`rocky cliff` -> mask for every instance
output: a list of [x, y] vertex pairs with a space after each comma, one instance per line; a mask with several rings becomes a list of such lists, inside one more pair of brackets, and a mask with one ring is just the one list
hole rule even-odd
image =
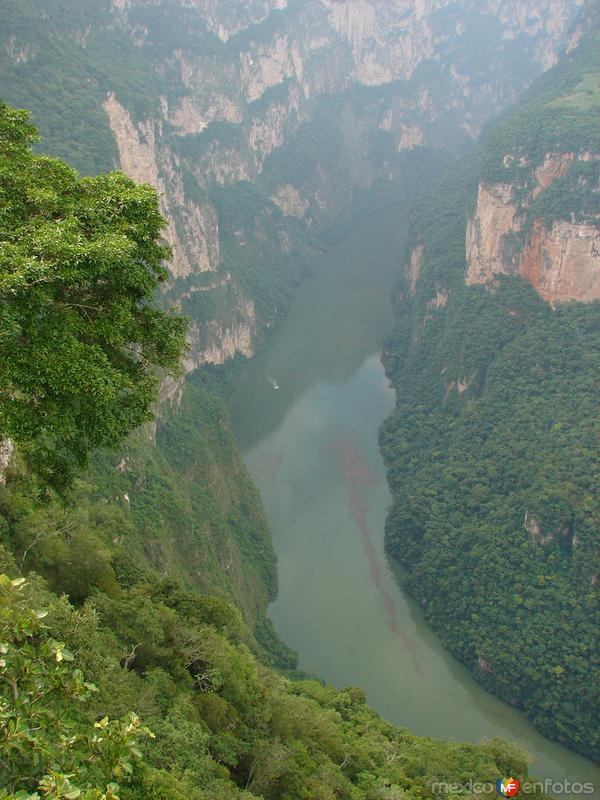
[[[135, 586], [142, 558], [161, 572], [169, 595], [174, 575], [186, 586], [234, 599], [277, 664], [294, 665], [265, 622], [264, 611], [276, 588], [275, 561], [258, 496], [248, 480], [213, 385], [214, 372], [196, 368], [254, 352], [258, 337], [284, 314], [313, 249], [352, 214], [418, 191], [451, 154], [471, 145], [486, 121], [514, 100], [534, 78], [554, 64], [565, 41], [578, 64], [587, 40], [587, 22], [571, 27], [583, 0], [345, 0], [28, 0], [4, 0], [0, 47], [3, 96], [13, 104], [31, 108], [44, 136], [44, 148], [90, 173], [118, 166], [157, 187], [173, 252], [172, 279], [160, 301], [178, 306], [192, 319], [187, 387], [165, 383], [162, 391], [180, 407], [175, 419], [166, 408], [154, 442], [132, 440], [115, 460], [101, 454], [92, 474], [93, 516], [109, 517], [99, 540], [89, 539], [85, 513], [79, 533], [62, 538], [55, 562], [41, 554], [40, 569], [62, 591], [69, 591], [73, 575], [88, 593], [95, 583], [70, 565], [70, 549], [112, 562], [125, 587]], [[595, 91], [582, 75], [557, 94], [555, 78], [533, 91], [541, 103], [561, 102], [576, 125], [555, 131], [556, 104], [492, 129], [481, 175], [455, 173], [420, 207], [409, 279], [399, 292], [403, 312], [386, 352], [389, 373], [405, 393], [383, 439], [396, 501], [388, 529], [388, 547], [408, 565], [411, 587], [442, 637], [490, 688], [526, 710], [541, 728], [589, 755], [599, 752], [589, 674], [597, 630], [593, 625], [595, 538], [600, 516], [590, 478], [596, 473], [597, 346], [596, 304], [553, 312], [515, 273], [531, 276], [540, 291], [556, 291], [556, 269], [545, 279], [536, 253], [565, 249], [565, 261], [575, 264], [573, 225], [584, 239], [596, 224]], [[233, 717], [217, 696], [209, 717], [228, 738]], [[10, 513], [16, 537], [40, 523], [19, 521], [27, 506], [18, 499], [18, 514]], [[216, 738], [220, 763], [237, 763], [229, 739]], [[249, 787], [253, 769], [236, 772], [241, 786]], [[133, 558], [109, 555], [124, 543]], [[147, 627], [135, 604], [126, 613]], [[61, 581], [53, 564], [64, 565], [69, 582]], [[549, 132], [535, 148], [542, 119]], [[468, 237], [464, 202], [470, 196]], [[484, 286], [496, 272], [511, 272]], [[335, 763], [348, 764], [342, 748]]]
[[600, 744], [597, 697], [589, 683], [599, 658], [597, 636], [598, 496], [590, 479], [599, 457], [597, 387], [600, 370], [600, 151], [600, 6], [594, 1], [574, 29], [562, 61], [535, 84], [514, 107], [484, 131], [479, 151], [455, 164], [416, 205], [405, 269], [397, 291], [397, 325], [385, 348], [386, 369], [397, 390], [397, 408], [380, 433], [394, 499], [386, 530], [387, 549], [403, 564], [406, 585], [422, 605], [433, 627], [482, 684], [525, 712], [542, 731], [594, 760]]
[[[194, 324], [188, 368], [229, 358], [235, 352], [251, 355], [257, 335], [285, 310], [287, 295], [301, 272], [304, 241], [295, 220], [316, 232], [333, 227], [353, 211], [415, 189], [426, 176], [419, 167], [433, 149], [455, 151], [478, 135], [485, 120], [515, 98], [536, 75], [554, 64], [582, 0], [487, 2], [436, 0], [377, 2], [370, 0], [269, 0], [223, 3], [216, 0], [104, 0], [92, 11], [79, 0], [67, 0], [61, 19], [48, 0], [36, 0], [28, 10], [11, 0], [0, 41], [6, 99], [32, 106], [48, 145], [63, 156], [66, 138], [77, 165], [91, 170], [116, 163], [134, 178], [157, 186], [169, 225], [165, 234], [173, 249], [173, 287], [168, 297], [193, 317]], [[250, 272], [260, 273], [267, 259], [267, 281], [276, 281], [281, 250], [288, 278], [275, 297]], [[50, 110], [74, 102], [90, 108], [66, 129]], [[274, 246], [248, 267], [248, 240], [263, 236]], [[48, 97], [28, 89], [28, 74], [47, 74]], [[249, 180], [261, 191], [251, 198], [237, 189]], [[67, 94], [74, 63], [82, 81]], [[205, 318], [210, 308], [220, 317]]]
[[[518, 274], [530, 281], [541, 297], [552, 303], [574, 300], [586, 302], [600, 299], [600, 216], [596, 208], [580, 209], [576, 212], [566, 206], [563, 215], [558, 207], [552, 206], [544, 216], [540, 216], [545, 198], [557, 190], [557, 180], [564, 188], [572, 172], [578, 174], [579, 191], [590, 194], [592, 202], [600, 190], [598, 179], [599, 152], [562, 152], [545, 154], [543, 163], [533, 170], [533, 177], [525, 191], [523, 183], [480, 183], [476, 207], [469, 220], [466, 238], [467, 284], [488, 283], [498, 274]], [[505, 163], [510, 164], [520, 155], [513, 153], [505, 155]], [[521, 167], [528, 168], [528, 162], [521, 156]]]
[[485, 153], [476, 203], [469, 219], [466, 236], [467, 284], [491, 283], [498, 274], [517, 274], [529, 280], [541, 297], [554, 304], [571, 300], [588, 302], [600, 299], [600, 154], [598, 132], [600, 124], [600, 75], [598, 71], [598, 37], [594, 35], [598, 6], [591, 2], [570, 34], [566, 55], [558, 73], [550, 72], [539, 86], [501, 121], [497, 130], [484, 137]]

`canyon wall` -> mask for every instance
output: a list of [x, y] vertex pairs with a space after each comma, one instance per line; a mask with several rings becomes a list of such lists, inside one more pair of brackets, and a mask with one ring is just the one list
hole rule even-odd
[[[456, 153], [477, 137], [485, 120], [516, 99], [530, 81], [555, 62], [583, 0], [486, 2], [439, 0], [379, 2], [372, 0], [250, 0], [225, 3], [211, 0], [105, 0], [92, 10], [73, 0], [71, 12], [59, 21], [48, 0], [36, 0], [28, 27], [19, 23], [26, 10], [10, 15], [0, 38], [0, 65], [5, 65], [5, 98], [32, 105], [47, 148], [63, 155], [65, 137], [77, 165], [92, 170], [117, 165], [135, 179], [156, 185], [168, 227], [164, 233], [174, 252], [170, 267], [173, 280], [164, 301], [179, 306], [193, 319], [188, 371], [206, 362], [219, 363], [236, 352], [251, 355], [261, 334], [285, 312], [290, 292], [303, 270], [308, 248], [351, 215], [419, 189], [437, 164], [432, 152]], [[77, 63], [81, 104], [90, 106], [65, 132], [51, 110], [64, 104], [64, 73], [69, 74]], [[27, 73], [47, 72], [48, 98], [26, 97], [23, 88]], [[61, 53], [54, 52], [60, 36]], [[490, 246], [483, 240], [473, 248]]]
[[[490, 283], [498, 274], [518, 274], [530, 281], [542, 298], [552, 303], [574, 300], [588, 302], [600, 299], [600, 215], [596, 208], [574, 210], [565, 203], [564, 213], [552, 205], [549, 213], [538, 217], [545, 196], [554, 191], [556, 181], [567, 182], [571, 172], [586, 164], [588, 174], [581, 173], [577, 180], [579, 191], [589, 193], [592, 198], [600, 192], [597, 171], [600, 153], [546, 152], [542, 164], [533, 170], [526, 189], [522, 180], [514, 183], [480, 183], [476, 207], [468, 223], [466, 239], [467, 269], [467, 284]], [[507, 154], [503, 160], [508, 166], [517, 158], [517, 154]], [[526, 170], [530, 163], [521, 156], [521, 167]]]
[[598, 706], [589, 679], [597, 659], [598, 497], [590, 481], [599, 457], [597, 384], [600, 373], [600, 163], [600, 4], [588, 3], [557, 66], [543, 75], [514, 106], [484, 129], [478, 149], [455, 163], [414, 205], [405, 263], [396, 294], [396, 327], [385, 344], [384, 364], [397, 393], [397, 405], [379, 433], [394, 501], [386, 525], [386, 548], [403, 566], [403, 581], [442, 640], [487, 688], [526, 713], [539, 730], [594, 760], [599, 747]]
[[483, 138], [483, 155], [476, 201], [469, 215], [466, 236], [466, 283], [493, 285], [499, 275], [517, 275], [528, 280], [540, 296], [554, 306], [569, 301], [591, 302], [600, 299], [600, 113], [599, 41], [598, 34], [600, 11], [596, 2], [587, 4], [570, 33], [560, 66], [547, 73], [516, 107], [499, 121], [497, 129], [488, 132]]

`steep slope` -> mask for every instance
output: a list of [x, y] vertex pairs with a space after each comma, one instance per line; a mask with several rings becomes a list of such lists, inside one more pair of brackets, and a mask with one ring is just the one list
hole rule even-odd
[[387, 524], [387, 548], [406, 569], [406, 585], [422, 604], [433, 627], [485, 686], [520, 708], [547, 734], [596, 759], [600, 742], [598, 703], [598, 526], [600, 522], [597, 477], [600, 454], [598, 432], [600, 229], [600, 140], [600, 8], [593, 2], [583, 16], [559, 65], [536, 84], [517, 107], [483, 135], [481, 153], [455, 166], [415, 208], [412, 229], [412, 246], [397, 297], [397, 328], [386, 344], [386, 367], [399, 393], [396, 411], [380, 431], [395, 502]]
[[206, 369], [252, 354], [285, 311], [315, 249], [352, 214], [416, 191], [438, 171], [450, 153], [468, 143], [489, 115], [513, 99], [534, 76], [552, 62], [580, 0], [507, 4], [463, 2], [408, 3], [260, 2], [101, 0], [93, 5], [79, 0], [4, 0], [0, 46], [1, 92], [7, 99], [32, 108], [43, 135], [43, 149], [91, 173], [118, 165], [137, 181], [147, 181], [159, 190], [161, 209], [170, 223], [165, 235], [172, 246], [171, 281], [159, 302], [177, 306], [191, 319], [190, 348], [183, 365], [188, 374], [201, 369], [197, 385], [166, 382], [158, 427], [137, 439], [114, 459], [102, 456], [89, 477], [92, 500], [106, 499], [126, 510], [136, 530], [139, 555], [164, 573], [177, 575], [188, 585], [235, 599], [248, 623], [287, 665], [291, 656], [277, 645], [262, 614], [275, 589], [274, 558], [261, 509], [232, 443], [218, 395], [228, 378]]
[[[117, 711], [139, 704], [172, 737], [151, 763], [178, 776], [173, 780], [156, 776], [131, 796], [169, 796], [175, 780], [191, 785], [186, 797], [208, 778], [234, 782], [211, 795], [227, 797], [256, 782], [258, 794], [297, 797], [299, 775], [318, 769], [323, 796], [388, 796], [411, 790], [421, 794], [455, 762], [456, 751], [445, 751], [439, 769], [430, 743], [397, 774], [385, 771], [390, 745], [406, 734], [376, 732], [378, 748], [364, 752], [357, 736], [373, 726], [370, 712], [359, 712], [357, 730], [341, 713], [334, 721], [351, 743], [352, 755], [334, 748], [326, 759], [299, 722], [288, 728], [280, 718], [313, 720], [304, 702], [297, 708], [286, 692], [281, 711], [267, 702], [258, 721], [255, 711], [275, 677], [246, 656], [248, 647], [262, 660], [293, 668], [294, 659], [265, 621], [264, 610], [275, 589], [274, 560], [260, 504], [233, 443], [219, 395], [228, 376], [206, 368], [253, 353], [286, 310], [311, 253], [355, 214], [418, 190], [453, 153], [469, 145], [487, 118], [515, 99], [527, 84], [553, 62], [581, 0], [387, 3], [324, 0], [256, 2], [104, 0], [3, 0], [0, 57], [3, 98], [31, 108], [45, 138], [42, 147], [91, 173], [117, 166], [158, 188], [173, 251], [172, 279], [160, 302], [178, 305], [192, 320], [187, 372], [201, 372], [185, 386], [166, 383], [158, 428], [139, 434], [117, 458], [100, 454], [70, 512], [38, 505], [24, 476], [12, 475], [2, 495], [1, 536], [25, 571], [36, 570], [57, 593], [66, 591], [76, 604], [97, 604], [101, 641], [111, 643], [105, 703], [116, 683], [122, 696]], [[184, 646], [190, 615], [213, 627], [238, 630], [239, 618], [223, 606], [224, 597], [237, 603], [246, 625], [231, 651], [220, 639], [201, 665], [217, 682], [196, 694]], [[495, 756], [478, 768], [470, 748], [459, 778], [524, 771], [519, 758]], [[195, 736], [201, 763], [185, 774], [190, 737]], [[239, 682], [258, 671], [264, 682], [238, 694]], [[103, 672], [99, 644], [86, 658]], [[188, 592], [179, 615], [172, 615], [178, 592]], [[322, 700], [328, 714], [339, 701], [328, 695]], [[266, 764], [272, 772], [255, 778], [256, 764]], [[213, 764], [204, 762], [205, 741]], [[186, 732], [175, 743], [175, 727]]]
[[[75, 430], [81, 444], [117, 443], [145, 418], [157, 386], [151, 368], [175, 369], [184, 343], [182, 321], [151, 306], [153, 292], [164, 275], [157, 195], [118, 173], [83, 179], [62, 162], [29, 152], [34, 133], [25, 113], [0, 105], [0, 283], [1, 287], [0, 436], [10, 435], [18, 446], [0, 487], [0, 797], [5, 800], [247, 800], [434, 798], [438, 781], [483, 782], [498, 774], [526, 775], [526, 758], [519, 749], [499, 740], [473, 745], [436, 743], [387, 724], [368, 708], [360, 689], [333, 690], [315, 681], [290, 681], [266, 665], [267, 660], [293, 667], [293, 660], [261, 620], [267, 595], [274, 586], [274, 565], [257, 495], [249, 481], [214, 393], [219, 383], [214, 374], [210, 394], [202, 383], [188, 382], [175, 423], [165, 418], [156, 434], [161, 446], [131, 440], [116, 468], [105, 470], [101, 453], [85, 484], [45, 469], [71, 449]], [[137, 388], [136, 414], [125, 414]], [[267, 653], [254, 636], [270, 639]], [[44, 459], [28, 458], [39, 449]]]
[[[244, 643], [247, 636], [234, 609], [212, 598], [184, 591], [176, 582], [138, 571], [139, 583], [96, 595], [95, 604], [77, 609], [48, 592], [39, 581], [29, 585], [0, 573], [0, 627], [3, 657], [0, 663], [0, 733], [4, 742], [0, 773], [0, 790], [6, 800], [37, 800], [39, 788], [49, 798], [148, 800], [390, 800], [434, 800], [440, 781], [460, 788], [472, 781], [483, 785], [486, 798], [495, 792], [490, 776], [510, 774], [522, 780], [527, 775], [524, 753], [500, 739], [476, 745], [442, 743], [415, 736], [380, 719], [365, 703], [361, 690], [351, 687], [339, 692], [314, 681], [291, 682], [257, 662]], [[0, 568], [15, 569], [0, 546]], [[524, 797], [545, 797], [537, 791], [523, 791]], [[19, 694], [12, 694], [9, 685], [18, 687]]]
[[264, 613], [277, 591], [276, 561], [260, 498], [246, 470], [230, 428], [225, 404], [219, 395], [224, 385], [222, 375], [207, 376], [186, 383], [178, 392], [177, 414], [164, 404], [158, 422], [133, 433], [118, 451], [98, 451], [65, 507], [63, 501], [39, 501], [37, 487], [24, 470], [18, 452], [4, 467], [0, 481], [0, 541], [7, 545], [24, 573], [34, 572], [46, 578], [53, 591], [66, 592], [74, 602], [83, 603], [101, 589], [115, 585], [116, 579], [136, 582], [139, 568], [179, 581], [186, 589], [218, 597], [237, 606], [249, 631], [259, 641], [252, 644], [264, 661], [294, 668], [297, 657], [279, 639]]
[[91, 172], [118, 164], [131, 176], [159, 188], [163, 213], [171, 221], [167, 236], [174, 249], [172, 294], [195, 320], [188, 368], [228, 359], [235, 352], [251, 356], [261, 332], [285, 312], [291, 291], [301, 272], [307, 225], [314, 231], [332, 230], [354, 212], [411, 192], [441, 163], [431, 150], [457, 151], [477, 136], [484, 121], [514, 99], [532, 79], [553, 64], [569, 24], [583, 0], [484, 2], [440, 0], [420, 3], [322, 0], [265, 0], [261, 2], [102, 0], [92, 6], [79, 0], [4, 0], [0, 52], [3, 96], [12, 103], [32, 109], [49, 151]]

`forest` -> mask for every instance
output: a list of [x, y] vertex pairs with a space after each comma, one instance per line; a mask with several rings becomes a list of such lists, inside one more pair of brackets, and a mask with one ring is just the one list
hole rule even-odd
[[[0, 414], [3, 434], [15, 443], [16, 453], [0, 490], [0, 796], [5, 800], [153, 800], [345, 798], [431, 798], [435, 781], [489, 781], [491, 775], [527, 775], [526, 757], [517, 747], [500, 740], [471, 745], [422, 739], [382, 721], [366, 704], [362, 691], [352, 687], [339, 691], [295, 671], [295, 656], [276, 636], [263, 614], [276, 586], [274, 560], [259, 500], [238, 458], [215, 387], [226, 378], [215, 375], [188, 388], [176, 429], [163, 420], [153, 435], [151, 405], [157, 393], [156, 367], [175, 372], [183, 347], [183, 318], [152, 306], [153, 293], [164, 275], [160, 262], [166, 254], [158, 239], [162, 225], [154, 192], [116, 173], [85, 179], [59, 161], [30, 152], [36, 134], [25, 113], [1, 105], [0, 120], [2, 341]], [[228, 548], [235, 586], [223, 585], [222, 554], [211, 548]], [[162, 438], [164, 449], [144, 455], [143, 439]], [[146, 420], [137, 432], [133, 459], [124, 437]], [[46, 358], [44, 371], [31, 371], [30, 358]], [[119, 402], [129, 398], [127, 415], [118, 413]]]
[[385, 344], [385, 364], [398, 393], [397, 408], [379, 434], [395, 501], [385, 531], [388, 551], [402, 564], [406, 588], [420, 601], [432, 626], [484, 686], [525, 711], [541, 731], [593, 759], [600, 748], [599, 678], [600, 674], [597, 529], [600, 523], [598, 468], [600, 461], [598, 398], [600, 375], [600, 302], [570, 302], [551, 307], [519, 274], [497, 275], [489, 285], [466, 285], [466, 231], [480, 182], [497, 181], [511, 186], [524, 224], [513, 247], [523, 247], [534, 219], [582, 221], [598, 218], [598, 156], [574, 162], [566, 173], [530, 201], [535, 172], [547, 153], [590, 152], [600, 121], [597, 76], [600, 66], [598, 7], [591, 11], [590, 29], [580, 46], [530, 89], [517, 107], [484, 133], [479, 152], [458, 163], [417, 203], [412, 216], [411, 247], [424, 247], [420, 277], [412, 290], [407, 272], [397, 289], [396, 329]]
[[[250, 148], [250, 131], [276, 103], [290, 102], [293, 79], [249, 102], [237, 97], [240, 122], [211, 121], [198, 133], [183, 132], [160, 110], [166, 98], [172, 112], [187, 91], [175, 53], [183, 47], [224, 95], [236, 96], [230, 56], [282, 30], [303, 5], [300, 1], [222, 42], [185, 3], [173, 16], [168, 3], [132, 6], [126, 29], [108, 0], [5, 0], [0, 61], [5, 97], [32, 114], [0, 103], [0, 459], [13, 455], [0, 472], [0, 800], [434, 800], [438, 781], [458, 786], [528, 775], [528, 755], [501, 738], [473, 744], [422, 738], [379, 717], [359, 687], [334, 688], [298, 669], [298, 656], [279, 636], [266, 612], [277, 591], [277, 565], [264, 511], [231, 431], [226, 404], [243, 356], [182, 376], [188, 324], [233, 323], [240, 299], [252, 302], [256, 317], [253, 345], [258, 349], [286, 313], [314, 255], [367, 211], [413, 195], [471, 142], [444, 100], [457, 97], [448, 54], [420, 62], [410, 81], [316, 96], [290, 115], [280, 141], [260, 167]], [[414, 297], [401, 279], [396, 330], [386, 343], [386, 369], [399, 390], [398, 408], [380, 434], [395, 501], [387, 529], [388, 550], [406, 567], [406, 586], [421, 602], [433, 627], [485, 686], [526, 711], [542, 731], [590, 757], [597, 751], [597, 556], [593, 539], [600, 517], [597, 495], [598, 304], [549, 307], [520, 277], [504, 277], [494, 289], [464, 285], [466, 220], [480, 180], [507, 178], [524, 197], [547, 147], [593, 147], [597, 109], [597, 39], [588, 38], [568, 62], [537, 85], [518, 107], [485, 131], [480, 151], [455, 165], [414, 207], [412, 244], [424, 244], [423, 270]], [[598, 213], [597, 159], [578, 163], [522, 212], [525, 218], [590, 220]], [[162, 195], [114, 170], [120, 155], [103, 104], [112, 92], [126, 110], [142, 149], [149, 131], [156, 133], [157, 176], [170, 181]], [[214, 214], [218, 263], [189, 274], [168, 274], [169, 251], [162, 237], [170, 221], [185, 243], [186, 215], [199, 209]], [[477, 12], [452, 57], [472, 78], [475, 92], [487, 87], [488, 51], [503, 34], [493, 18]], [[430, 127], [427, 145], [403, 153], [377, 116], [393, 100], [416, 126]], [[503, 44], [503, 62], [513, 92], [542, 68], [517, 38]], [[311, 198], [305, 220], [283, 215], [272, 196], [288, 181]], [[503, 159], [509, 136], [531, 153], [528, 168], [514, 175]], [[434, 121], [415, 99], [429, 80]], [[435, 26], [460, 25], [452, 6], [435, 16]], [[307, 60], [307, 74], [326, 55], [321, 47]], [[436, 310], [426, 307], [441, 290], [448, 302]], [[166, 195], [173, 215], [163, 221], [160, 204]], [[499, 95], [483, 93], [490, 114]], [[233, 163], [244, 174], [216, 175]], [[149, 36], [141, 48], [135, 37], [144, 28]], [[330, 207], [319, 198], [335, 186]]]

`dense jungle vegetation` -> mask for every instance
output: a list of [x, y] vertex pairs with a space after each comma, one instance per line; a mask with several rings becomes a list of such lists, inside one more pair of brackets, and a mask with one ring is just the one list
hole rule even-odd
[[397, 328], [386, 344], [386, 367], [398, 391], [397, 408], [380, 432], [395, 502], [387, 523], [387, 548], [404, 566], [406, 586], [422, 604], [433, 627], [485, 686], [524, 710], [540, 730], [594, 760], [600, 749], [600, 677], [598, 572], [600, 425], [598, 402], [600, 383], [600, 303], [567, 303], [553, 309], [519, 276], [498, 276], [491, 286], [465, 286], [467, 216], [473, 212], [478, 182], [492, 180], [512, 184], [515, 200], [523, 200], [524, 237], [532, 218], [585, 220], [598, 213], [597, 183], [598, 157], [574, 164], [564, 176], [528, 204], [536, 170], [547, 152], [594, 153], [600, 122], [597, 76], [600, 70], [598, 6], [590, 8], [589, 31], [580, 45], [531, 90], [517, 108], [484, 134], [480, 154], [457, 165], [418, 204], [413, 214], [411, 246], [423, 245], [422, 273], [412, 292], [408, 273], [398, 288]]
[[[161, 225], [155, 193], [116, 173], [85, 180], [59, 161], [30, 153], [34, 133], [24, 113], [0, 106], [0, 246], [2, 435], [12, 435], [18, 449], [0, 491], [0, 796], [5, 800], [191, 800], [333, 798], [384, 800], [433, 797], [432, 781], [489, 781], [499, 775], [526, 775], [526, 761], [519, 749], [499, 739], [478, 745], [450, 744], [419, 738], [386, 723], [367, 707], [360, 689], [333, 690], [313, 680], [292, 680], [268, 665], [294, 668], [294, 658], [263, 621], [264, 604], [252, 593], [262, 584], [266, 597], [275, 590], [274, 562], [258, 499], [241, 465], [214, 389], [223, 377], [205, 376], [192, 383], [184, 396], [177, 426], [160, 419], [155, 434], [166, 446], [151, 450], [152, 427], [137, 431], [132, 456], [126, 443], [118, 463], [109, 451], [91, 452], [99, 443], [119, 447], [125, 434], [147, 417], [156, 389], [154, 366], [174, 369], [182, 349], [182, 321], [148, 302], [163, 273], [158, 261], [166, 254], [157, 243]], [[81, 468], [92, 455], [88, 472], [71, 470], [66, 481], [45, 466], [69, 460], [72, 449]], [[232, 592], [223, 577], [238, 558], [251, 584]], [[12, 343], [25, 345], [24, 354], [46, 358], [42, 371], [13, 356]], [[134, 396], [136, 412], [114, 422], [115, 400]], [[194, 485], [190, 506], [180, 499], [182, 474]], [[225, 554], [211, 548], [230, 541], [238, 545]], [[81, 388], [86, 387], [96, 403], [89, 408]], [[54, 420], [58, 407], [74, 410]], [[39, 446], [48, 458], [35, 460]], [[110, 291], [118, 279], [121, 293]]]
[[[150, 409], [157, 387], [155, 368], [174, 369], [183, 330], [175, 317], [158, 314], [149, 301], [163, 274], [156, 237], [161, 226], [154, 193], [114, 173], [85, 181], [58, 160], [31, 160], [23, 148], [33, 133], [24, 117], [2, 108], [3, 120], [11, 125], [1, 134], [0, 281], [2, 344], [27, 343], [28, 362], [44, 365], [39, 375], [16, 357], [0, 365], [1, 441], [9, 432], [19, 446], [0, 492], [0, 632], [0, 798], [7, 800], [117, 800], [225, 800], [229, 798], [411, 800], [433, 798], [433, 782], [489, 781], [508, 774], [526, 776], [525, 754], [500, 739], [476, 745], [430, 741], [385, 723], [368, 707], [359, 688], [336, 691], [297, 673], [295, 654], [280, 641], [264, 613], [276, 590], [275, 559], [259, 498], [241, 462], [220, 397], [235, 368], [202, 370], [184, 386], [168, 383], [180, 405], [173, 412], [165, 401], [154, 421]], [[155, 32], [145, 51], [112, 24], [108, 0], [84, 4], [79, 0], [6, 0], [3, 23], [11, 33], [0, 55], [5, 91], [13, 102], [31, 108], [46, 137], [34, 148], [62, 158], [90, 176], [113, 168], [117, 152], [101, 103], [112, 90], [136, 120], [155, 115], [162, 90], [177, 98], [182, 86], [170, 72], [157, 78], [152, 59], [169, 57], [178, 45], [201, 50], [227, 82], [223, 42], [205, 31], [199, 14], [173, 18], [159, 6], [139, 7], [135, 21]], [[347, 104], [332, 104], [332, 113], [306, 128], [269, 162], [260, 183], [211, 188], [210, 198], [219, 216], [223, 262], [255, 300], [260, 323], [268, 327], [286, 311], [313, 239], [281, 215], [264, 191], [279, 177], [312, 181], [333, 128], [340, 143], [347, 113], [379, 100], [370, 90], [357, 91]], [[231, 152], [247, 147], [234, 124], [179, 139], [184, 193], [198, 198], [203, 191], [193, 173], [216, 145]], [[431, 176], [418, 158], [400, 157], [385, 131], [369, 140], [369, 158], [402, 171], [403, 183], [373, 187], [381, 202]], [[231, 300], [222, 288], [185, 297], [183, 312], [198, 321], [230, 312]], [[161, 297], [161, 306], [184, 291], [185, 277]], [[108, 199], [114, 217], [107, 226], [97, 207]], [[113, 285], [125, 277], [128, 290], [123, 303]], [[90, 276], [101, 267], [106, 284], [90, 286]], [[485, 39], [480, 37], [479, 67], [487, 68]], [[280, 254], [287, 236], [294, 246], [285, 261]], [[434, 170], [446, 156], [425, 153]], [[234, 238], [253, 242], [242, 255]], [[45, 283], [55, 269], [61, 283]], [[356, 207], [372, 203], [367, 191]], [[140, 259], [156, 268], [140, 271]], [[267, 236], [256, 236], [257, 220]], [[95, 321], [88, 336], [87, 314]], [[448, 134], [441, 121], [440, 142]]]

